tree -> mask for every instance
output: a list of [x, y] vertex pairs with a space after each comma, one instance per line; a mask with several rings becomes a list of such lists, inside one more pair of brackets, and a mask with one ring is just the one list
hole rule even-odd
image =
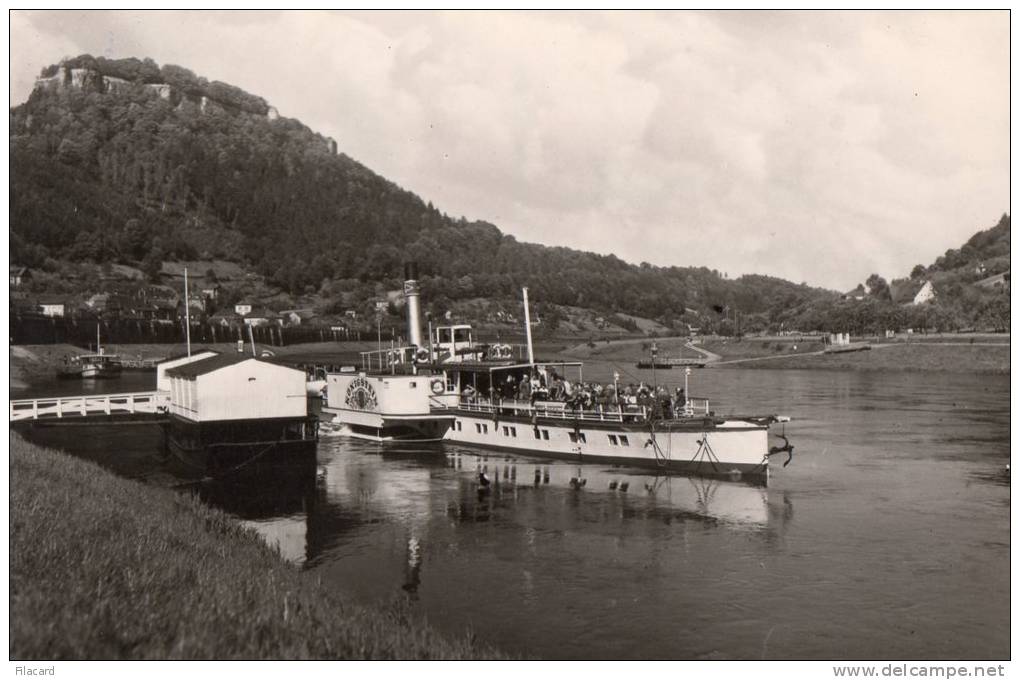
[[1009, 330], [1010, 320], [1010, 303], [1009, 296], [1004, 294], [994, 296], [984, 304], [978, 316], [978, 323], [986, 328], [990, 328], [998, 332], [1003, 332]]
[[145, 256], [149, 249], [150, 243], [150, 235], [138, 219], [133, 218], [126, 221], [122, 238], [121, 247], [122, 252], [135, 260], [140, 260]]
[[919, 264], [912, 269], [910, 276], [911, 279], [919, 278], [924, 276], [927, 272], [926, 268], [923, 265]]
[[865, 283], [871, 297], [878, 300], [891, 300], [891, 294], [889, 286], [886, 280], [878, 274], [874, 273], [868, 277]]
[[159, 282], [164, 256], [164, 251], [160, 245], [154, 244], [152, 248], [142, 261], [140, 267], [142, 271], [151, 282]]

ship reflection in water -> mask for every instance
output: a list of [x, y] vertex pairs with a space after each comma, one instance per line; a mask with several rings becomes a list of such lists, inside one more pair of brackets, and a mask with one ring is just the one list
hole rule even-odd
[[[597, 657], [610, 653], [600, 647], [552, 644], [551, 631], [561, 641], [584, 631], [583, 619], [616, 610], [617, 622], [604, 627], [600, 635], [611, 635], [616, 625], [628, 628], [622, 640], [641, 637], [639, 618], [648, 598], [656, 598], [655, 581], [663, 580], [669, 587], [705, 587], [728, 572], [707, 555], [695, 555], [699, 576], [681, 573], [692, 567], [675, 563], [673, 551], [692, 552], [706, 535], [729, 535], [764, 546], [781, 540], [783, 529], [793, 516], [792, 503], [781, 493], [737, 482], [651, 474], [630, 469], [532, 459], [516, 455], [494, 454], [448, 445], [402, 449], [339, 438], [319, 442], [320, 469], [314, 478], [263, 487], [206, 487], [202, 498], [241, 518], [288, 559], [314, 571], [340, 591], [365, 603], [408, 597], [434, 625], [454, 633], [470, 628], [487, 640], [515, 652], [555, 658], [564, 654]], [[688, 657], [683, 649], [673, 649], [669, 656]], [[611, 653], [632, 656], [622, 647]]]

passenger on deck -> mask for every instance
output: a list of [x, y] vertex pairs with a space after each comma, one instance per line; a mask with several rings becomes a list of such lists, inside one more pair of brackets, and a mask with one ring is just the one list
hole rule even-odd
[[601, 396], [601, 403], [603, 410], [612, 411], [619, 411], [619, 395], [618, 395], [614, 384], [607, 384], [604, 389]]
[[477, 395], [477, 391], [473, 386], [469, 384], [464, 387], [461, 394], [462, 398], [469, 400], [474, 399]]
[[540, 378], [539, 374], [536, 372], [532, 374], [530, 381], [530, 392], [532, 406], [537, 401], [545, 400], [548, 396], [548, 392]]
[[549, 389], [549, 399], [557, 401], [562, 401], [564, 397], [564, 387], [562, 379], [555, 373], [552, 373], [551, 377], [551, 381]]
[[686, 394], [684, 388], [678, 387], [675, 392], [674, 403], [674, 411], [677, 417], [683, 415], [686, 409]]
[[563, 387], [563, 396], [564, 400], [568, 400], [573, 396], [574, 392], [574, 386], [567, 378], [562, 378], [561, 382]]
[[505, 381], [502, 386], [501, 393], [501, 398], [504, 400], [513, 400], [516, 391], [514, 379], [512, 375], [508, 374]]
[[530, 401], [531, 397], [531, 382], [527, 374], [523, 374], [517, 388], [517, 400], [524, 402]]
[[659, 385], [655, 390], [655, 400], [654, 405], [656, 416], [661, 417], [668, 418], [672, 417], [672, 407], [670, 395], [668, 390], [665, 386]]
[[638, 388], [632, 383], [625, 388], [625, 390], [623, 402], [627, 411], [634, 412], [639, 410], [638, 403]]

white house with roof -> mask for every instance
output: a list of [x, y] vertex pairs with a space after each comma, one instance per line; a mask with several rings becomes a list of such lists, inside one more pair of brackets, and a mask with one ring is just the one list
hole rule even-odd
[[916, 305], [921, 305], [933, 301], [936, 297], [936, 293], [932, 282], [928, 279], [917, 292], [914, 297], [911, 304]]
[[172, 367], [164, 371], [170, 385], [170, 413], [185, 419], [198, 422], [263, 419], [302, 418], [307, 417], [306, 376], [305, 371], [251, 357], [229, 354], [214, 356]]
[[165, 392], [170, 392], [171, 386], [169, 377], [166, 374], [167, 370], [213, 357], [218, 355], [218, 352], [211, 350], [205, 350], [194, 353], [190, 356], [186, 356], [161, 362], [157, 366], [157, 376], [156, 380], [157, 390]]
[[37, 303], [41, 309], [43, 315], [51, 317], [65, 317], [68, 304], [64, 298], [51, 296], [40, 298]]

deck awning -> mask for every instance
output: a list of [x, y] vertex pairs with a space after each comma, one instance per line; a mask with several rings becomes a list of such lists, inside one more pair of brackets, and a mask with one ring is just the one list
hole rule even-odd
[[579, 368], [583, 366], [583, 362], [577, 361], [537, 361], [533, 363], [502, 363], [480, 362], [468, 362], [444, 364], [440, 367], [449, 371], [456, 371], [480, 373], [491, 373], [501, 371], [516, 371], [544, 367], [575, 367]]

